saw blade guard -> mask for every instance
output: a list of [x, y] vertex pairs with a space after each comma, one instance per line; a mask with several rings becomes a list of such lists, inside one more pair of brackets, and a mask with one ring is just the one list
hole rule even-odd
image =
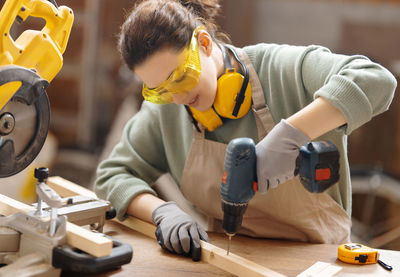
[[[50, 107], [46, 89], [49, 83], [34, 72], [25, 68], [13, 65], [0, 67], [0, 103], [7, 103], [0, 107], [0, 178], [11, 176], [23, 170], [34, 160], [41, 150], [46, 139], [50, 123]], [[13, 94], [10, 99], [10, 89]]]

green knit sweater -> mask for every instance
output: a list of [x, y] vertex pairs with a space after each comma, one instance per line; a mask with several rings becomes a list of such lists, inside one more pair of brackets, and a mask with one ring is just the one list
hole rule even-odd
[[[341, 155], [340, 181], [326, 192], [351, 215], [351, 189], [347, 150], [347, 135], [376, 115], [387, 110], [392, 100], [396, 86], [396, 80], [391, 73], [378, 64], [372, 62], [364, 56], [349, 56], [334, 54], [327, 49], [319, 46], [300, 47], [296, 46], [269, 44], [259, 44], [243, 48], [251, 61], [260, 80], [267, 105], [276, 123], [301, 109], [318, 97], [323, 97], [342, 112], [347, 120], [347, 124], [318, 138], [332, 141], [338, 148]], [[126, 125], [121, 139], [107, 159], [100, 163], [97, 172], [97, 178], [94, 189], [99, 197], [110, 201], [117, 211], [118, 218], [123, 220], [126, 215], [127, 206], [136, 195], [146, 192], [156, 194], [150, 185], [163, 174], [169, 172], [179, 185], [186, 158], [190, 149], [193, 136], [193, 127], [183, 106], [174, 104], [160, 105], [144, 102], [141, 109]], [[229, 120], [214, 131], [205, 134], [208, 139], [226, 143], [237, 137], [250, 137], [258, 141], [254, 114], [250, 112], [240, 119]]]

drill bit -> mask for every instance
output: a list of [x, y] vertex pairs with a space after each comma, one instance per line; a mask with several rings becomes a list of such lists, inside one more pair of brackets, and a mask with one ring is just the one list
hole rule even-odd
[[231, 239], [233, 235], [234, 237], [234, 234], [232, 234], [226, 233], [226, 234], [228, 237], [228, 244], [227, 251], [227, 255], [229, 255], [230, 251]]

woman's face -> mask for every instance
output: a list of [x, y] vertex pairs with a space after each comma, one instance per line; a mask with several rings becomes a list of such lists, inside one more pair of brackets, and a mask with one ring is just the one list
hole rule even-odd
[[[173, 99], [174, 103], [187, 105], [200, 111], [206, 111], [213, 105], [217, 89], [217, 78], [223, 69], [223, 64], [219, 48], [212, 41], [207, 32], [201, 31], [198, 35], [198, 40], [201, 68], [201, 72], [197, 86], [186, 93], [177, 94], [173, 94]], [[165, 48], [159, 50], [147, 59], [141, 64], [135, 68], [135, 72], [144, 83], [150, 88], [159, 86], [164, 81], [168, 79], [172, 72], [176, 69], [180, 62], [180, 53], [171, 48]]]

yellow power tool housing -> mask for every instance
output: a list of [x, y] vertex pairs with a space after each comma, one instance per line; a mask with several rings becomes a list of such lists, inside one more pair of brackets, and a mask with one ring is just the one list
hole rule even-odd
[[[0, 12], [0, 142], [0, 177], [6, 177], [16, 174], [30, 164], [40, 151], [47, 136], [49, 126], [50, 110], [46, 89], [51, 81], [61, 69], [63, 64], [63, 54], [66, 48], [73, 22], [74, 16], [72, 10], [65, 6], [58, 7], [54, 1], [40, 0], [6, 0]], [[14, 22], [24, 22], [29, 16], [41, 18], [46, 21], [45, 26], [40, 30], [25, 30], [14, 40], [10, 34], [10, 30]], [[31, 118], [29, 122], [24, 116], [18, 115], [26, 109]], [[26, 132], [21, 129], [31, 123], [32, 131]], [[22, 133], [26, 137], [20, 138]]]

